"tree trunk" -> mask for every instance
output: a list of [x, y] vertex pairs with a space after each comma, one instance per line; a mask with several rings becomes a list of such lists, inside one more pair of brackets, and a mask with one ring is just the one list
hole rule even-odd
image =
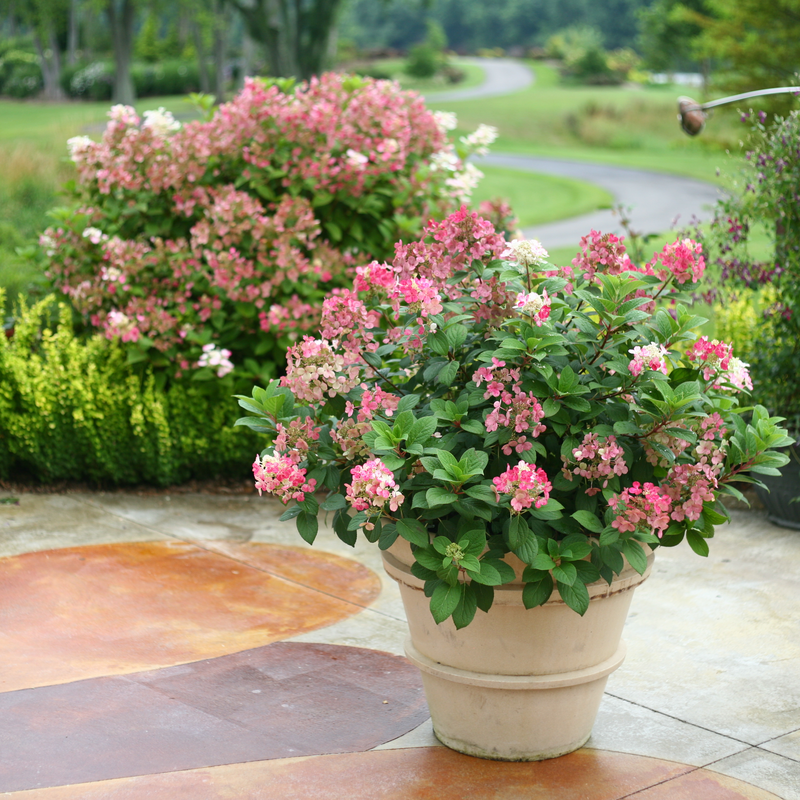
[[61, 57], [56, 36], [51, 23], [48, 22], [46, 33], [46, 48], [43, 44], [42, 37], [39, 31], [35, 31], [33, 36], [35, 45], [39, 56], [44, 85], [43, 94], [44, 99], [53, 101], [64, 100], [64, 93], [60, 85]]
[[255, 51], [254, 42], [245, 29], [243, 36], [241, 59], [241, 66], [239, 80], [240, 89], [244, 84], [244, 78], [252, 76], [254, 69]]
[[226, 9], [220, 0], [213, 0], [212, 4], [213, 26], [213, 48], [215, 69], [214, 80], [214, 91], [216, 105], [225, 102], [226, 74], [226, 48], [229, 23], [229, 16]]
[[193, 17], [191, 24], [192, 34], [198, 63], [200, 87], [202, 93], [211, 93], [211, 84], [208, 66], [208, 55], [206, 51], [202, 28], [197, 18]]
[[135, 0], [109, 0], [107, 7], [107, 12], [112, 35], [114, 49], [115, 75], [113, 93], [113, 99], [116, 104], [132, 105], [135, 101], [135, 91], [130, 70], [132, 58], [134, 33], [133, 26], [135, 11]]
[[67, 61], [68, 65], [74, 65], [77, 61], [78, 42], [79, 34], [78, 7], [78, 0], [70, 0], [68, 27], [68, 38]]

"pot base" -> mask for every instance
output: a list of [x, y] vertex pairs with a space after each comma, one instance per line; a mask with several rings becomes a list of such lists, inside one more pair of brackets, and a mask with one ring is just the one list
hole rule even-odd
[[589, 738], [609, 674], [620, 666], [626, 655], [625, 644], [621, 643], [612, 657], [588, 668], [569, 672], [538, 675], [503, 675], [479, 673], [452, 667], [433, 661], [417, 650], [409, 637], [405, 644], [406, 656], [420, 669], [436, 736], [444, 745], [464, 754], [495, 760], [516, 761], [539, 761], [564, 755], [580, 748]]

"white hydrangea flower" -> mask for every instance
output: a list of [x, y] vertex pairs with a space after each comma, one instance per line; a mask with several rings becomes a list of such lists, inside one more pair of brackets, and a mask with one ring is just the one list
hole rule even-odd
[[471, 200], [472, 193], [480, 181], [485, 175], [471, 163], [467, 163], [464, 167], [462, 171], [458, 172], [452, 177], [447, 179], [445, 183], [451, 189], [453, 196], [463, 203], [467, 203]]
[[200, 367], [204, 367], [217, 368], [217, 375], [220, 379], [234, 369], [234, 365], [229, 359], [231, 351], [227, 349], [218, 349], [215, 344], [211, 343], [203, 346], [203, 352], [196, 364]]
[[155, 133], [165, 136], [181, 128], [181, 123], [176, 120], [172, 114], [163, 107], [160, 107], [156, 110], [149, 110], [144, 112], [144, 120], [142, 127], [152, 128]]
[[76, 136], [67, 140], [67, 147], [70, 158], [75, 163], [87, 154], [87, 153], [95, 144], [93, 140], [87, 136]]
[[351, 166], [358, 167], [363, 167], [369, 162], [369, 158], [363, 154], [349, 148], [346, 152], [346, 159]]
[[104, 241], [108, 240], [109, 237], [96, 227], [88, 227], [84, 229], [82, 236], [89, 239], [92, 244], [99, 244]]
[[509, 241], [507, 249], [503, 254], [503, 257], [513, 261], [524, 268], [539, 266], [544, 263], [548, 256], [548, 252], [541, 244], [538, 240], [532, 239], [530, 240], [519, 239]]
[[478, 155], [484, 155], [488, 153], [488, 148], [496, 139], [498, 135], [498, 129], [493, 126], [482, 124], [472, 133], [467, 136], [461, 137], [460, 141], [466, 146], [471, 153]]
[[119, 122], [128, 125], [137, 125], [139, 122], [139, 118], [133, 107], [121, 104], [118, 104], [111, 107], [108, 113], [109, 118], [114, 122]]
[[448, 146], [437, 152], [432, 155], [430, 161], [431, 169], [437, 171], [437, 170], [446, 171], [455, 171], [459, 166], [461, 162], [452, 145]]
[[433, 115], [437, 124], [442, 132], [445, 132], [453, 130], [457, 127], [457, 116], [454, 112], [440, 111], [436, 111]]
[[49, 233], [45, 232], [39, 236], [39, 243], [49, 257], [55, 256], [56, 250], [56, 241]]

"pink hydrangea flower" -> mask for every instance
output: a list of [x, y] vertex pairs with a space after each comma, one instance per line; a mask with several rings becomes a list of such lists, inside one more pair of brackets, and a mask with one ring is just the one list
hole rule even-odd
[[664, 346], [659, 344], [651, 343], [643, 347], [637, 346], [628, 351], [633, 357], [629, 364], [629, 369], [632, 375], [638, 376], [646, 369], [657, 371], [667, 374], [667, 360], [668, 352]]
[[637, 481], [630, 487], [610, 498], [609, 504], [617, 514], [611, 525], [622, 533], [640, 531], [654, 533], [660, 537], [670, 524], [670, 514], [672, 507], [672, 500], [667, 491], [649, 482], [642, 484]]
[[260, 495], [262, 490], [275, 495], [286, 505], [291, 499], [300, 502], [305, 501], [305, 495], [314, 491], [317, 483], [314, 479], [306, 480], [306, 469], [299, 468], [295, 462], [287, 456], [273, 456], [265, 455], [262, 459], [257, 455], [253, 465], [253, 472], [255, 479], [255, 485]]
[[408, 306], [410, 310], [415, 312], [424, 317], [433, 314], [439, 314], [443, 309], [441, 302], [441, 297], [434, 282], [427, 278], [412, 278], [407, 280], [398, 280], [394, 286], [389, 290], [388, 296], [395, 310], [399, 310], [401, 302]]
[[584, 278], [589, 281], [595, 280], [594, 276], [598, 272], [611, 275], [616, 275], [635, 269], [623, 245], [624, 237], [618, 237], [613, 234], [605, 234], [592, 230], [588, 236], [582, 237], [580, 243], [581, 253], [572, 260], [573, 265], [578, 271], [583, 270]]
[[319, 440], [320, 432], [315, 426], [312, 417], [292, 419], [288, 427], [278, 422], [276, 427], [277, 435], [275, 440], [274, 447], [276, 453], [287, 457], [295, 463], [299, 463], [307, 458], [308, 452], [312, 443]]
[[[572, 458], [561, 456], [565, 466], [562, 471], [565, 478], [572, 481], [573, 475], [578, 476], [590, 481], [603, 481], [602, 488], [606, 488], [611, 477], [627, 474], [628, 470], [622, 447], [618, 444], [615, 436], [599, 437], [594, 433], [587, 433], [584, 437], [580, 445], [572, 450]], [[601, 487], [591, 487], [586, 490], [586, 494], [591, 496], [598, 493]]]
[[511, 495], [510, 505], [515, 513], [520, 514], [526, 509], [532, 507], [539, 508], [547, 504], [552, 487], [544, 470], [521, 460], [515, 467], [508, 466], [504, 473], [494, 478], [493, 481], [498, 499], [501, 494]]
[[[364, 464], [353, 467], [351, 471], [352, 483], [346, 484], [346, 498], [356, 511], [365, 511], [373, 514], [377, 512], [382, 513], [387, 505], [392, 512], [396, 512], [405, 499], [400, 491], [392, 473], [379, 459], [372, 459]], [[373, 529], [373, 524], [368, 522], [364, 527], [369, 530]]]
[[675, 278], [677, 283], [682, 284], [688, 281], [698, 282], [704, 273], [705, 263], [702, 253], [702, 245], [689, 238], [665, 245], [661, 253], [655, 254], [648, 266], [654, 270], [656, 264], [660, 261], [663, 268], [656, 272], [661, 280], [665, 281], [671, 276]]
[[710, 340], [704, 335], [686, 351], [687, 360], [701, 362], [706, 365], [703, 369], [703, 376], [705, 380], [710, 380], [716, 372], [728, 370], [732, 356], [732, 345], [715, 340]]

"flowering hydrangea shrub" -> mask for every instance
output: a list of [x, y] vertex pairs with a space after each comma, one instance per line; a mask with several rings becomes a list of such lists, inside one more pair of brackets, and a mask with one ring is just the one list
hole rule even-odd
[[[207, 119], [182, 125], [164, 108], [146, 112], [142, 120], [131, 107], [114, 106], [101, 142], [82, 136], [69, 139], [68, 150], [77, 170], [73, 208], [58, 212], [58, 222], [40, 238], [52, 282], [69, 298], [88, 330], [125, 342], [131, 362], [146, 361], [175, 375], [207, 379], [223, 377], [233, 367], [241, 374], [273, 376], [288, 346], [319, 326], [322, 301], [333, 289], [352, 285], [354, 264], [390, 257], [396, 240], [418, 234], [424, 220], [449, 213], [468, 198], [480, 174], [465, 158], [472, 152], [483, 152], [497, 133], [486, 125], [456, 144], [447, 139], [455, 118], [427, 110], [421, 98], [391, 82], [349, 77], [331, 73], [296, 86], [288, 81], [248, 80], [242, 92]], [[417, 291], [423, 308], [438, 314], [436, 303], [430, 304], [423, 281], [401, 287], [402, 292]], [[211, 355], [228, 352], [219, 362]]]
[[[671, 243], [648, 264], [634, 265], [621, 238], [592, 231], [572, 265], [555, 267], [538, 241], [509, 243], [486, 220], [464, 208], [440, 222], [430, 222], [419, 241], [397, 245], [394, 260], [358, 268], [354, 291], [340, 290], [325, 303], [319, 339], [307, 338], [290, 348], [287, 375], [239, 400], [252, 415], [238, 421], [267, 433], [271, 442], [260, 459], [285, 459], [320, 491], [297, 500], [285, 512], [306, 541], [314, 542], [320, 509], [331, 513], [334, 532], [353, 545], [359, 532], [386, 550], [400, 537], [410, 542], [415, 559], [412, 574], [425, 581], [434, 619], [464, 626], [492, 605], [495, 587], [515, 580], [515, 571], [505, 558], [511, 552], [524, 563], [522, 596], [527, 607], [540, 606], [555, 592], [581, 615], [589, 606], [589, 583], [610, 581], [628, 565], [644, 574], [650, 549], [687, 542], [694, 551], [705, 556], [716, 525], [727, 520], [724, 497], [743, 497], [731, 481], [758, 481], [758, 474], [775, 474], [788, 458], [774, 450], [789, 438], [763, 407], [750, 408], [745, 366], [735, 363], [730, 345], [698, 338], [693, 332], [702, 322], [682, 305], [705, 266], [695, 241]], [[283, 431], [303, 424], [293, 449]], [[288, 505], [292, 498], [281, 482], [273, 492]]]

